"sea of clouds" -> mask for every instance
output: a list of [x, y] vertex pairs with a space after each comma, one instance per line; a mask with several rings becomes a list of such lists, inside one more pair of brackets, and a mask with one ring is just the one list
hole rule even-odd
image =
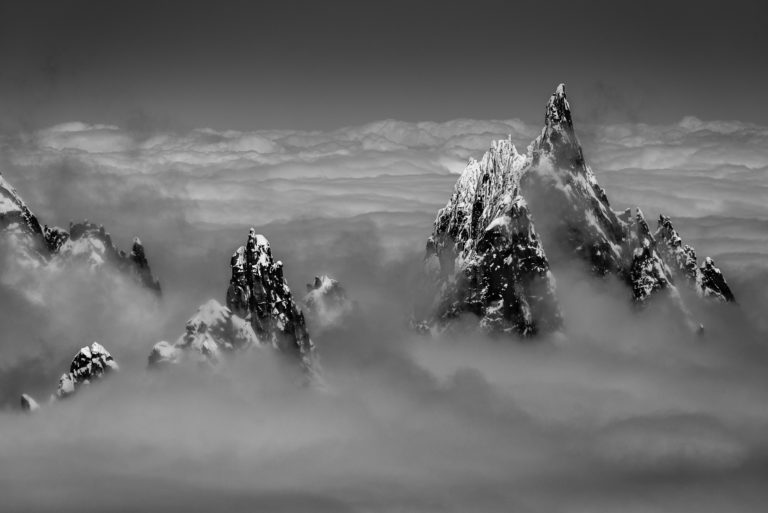
[[[139, 234], [164, 292], [160, 304], [129, 283], [90, 279], [77, 273], [54, 280], [42, 309], [6, 293], [1, 301], [0, 510], [112, 511], [161, 510], [385, 511], [680, 512], [762, 511], [768, 496], [763, 483], [768, 472], [767, 337], [768, 271], [768, 128], [741, 122], [709, 122], [690, 117], [671, 125], [577, 126], [587, 157], [615, 209], [640, 206], [651, 223], [660, 212], [671, 216], [684, 241], [717, 261], [740, 304], [695, 309], [708, 328], [705, 338], [686, 337], [661, 311], [634, 312], [620, 284], [600, 283], [565, 268], [556, 276], [567, 327], [565, 336], [531, 345], [471, 336], [435, 340], [416, 337], [405, 328], [418, 282], [425, 240], [468, 157], [480, 158], [492, 139], [510, 137], [522, 153], [541, 128], [516, 120], [415, 123], [387, 121], [323, 132], [285, 130], [245, 132], [204, 129], [181, 133], [73, 123], [0, 137], [0, 169], [44, 223], [63, 225], [85, 218], [103, 224], [122, 248]], [[146, 358], [154, 341], [175, 339], [199, 304], [212, 297], [224, 300], [232, 251], [245, 242], [250, 225], [267, 236], [297, 296], [317, 273], [337, 277], [360, 306], [361, 315], [348, 326], [315, 337], [328, 387], [326, 391], [298, 390], [283, 378], [282, 362], [264, 353], [249, 354], [222, 375], [156, 375], [145, 372]], [[15, 410], [19, 390], [46, 397], [78, 348], [94, 340], [103, 343], [121, 364], [121, 374], [30, 417]]]

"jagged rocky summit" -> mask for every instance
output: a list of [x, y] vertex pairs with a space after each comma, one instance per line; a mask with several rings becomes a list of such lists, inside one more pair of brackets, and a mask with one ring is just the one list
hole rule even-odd
[[313, 283], [305, 285], [307, 292], [302, 301], [309, 323], [314, 329], [325, 330], [343, 325], [347, 319], [356, 309], [356, 305], [348, 296], [345, 290], [337, 280], [326, 275], [315, 276]]
[[197, 313], [187, 323], [185, 332], [174, 344], [164, 341], [155, 344], [148, 359], [149, 367], [160, 367], [185, 361], [191, 361], [216, 366], [226, 358], [252, 348], [271, 348], [296, 359], [307, 376], [314, 381], [318, 376], [318, 365], [314, 345], [307, 330], [303, 313], [297, 307], [282, 272], [282, 263], [273, 259], [269, 242], [251, 228], [246, 246], [237, 249], [231, 259], [232, 275], [226, 297], [226, 306], [212, 299], [200, 307]]
[[[50, 397], [52, 401], [63, 399], [72, 396], [82, 387], [99, 380], [104, 376], [112, 372], [119, 370], [119, 366], [110, 353], [98, 342], [94, 342], [89, 346], [82, 347], [74, 357], [70, 365], [69, 372], [65, 373], [60, 377], [56, 393]], [[32, 412], [39, 409], [39, 404], [29, 394], [21, 394], [20, 400], [21, 408], [26, 411]]]
[[146, 256], [144, 247], [138, 237], [134, 238], [131, 251], [127, 253], [116, 246], [103, 226], [85, 221], [78, 223], [70, 223], [68, 231], [58, 227], [42, 226], [13, 187], [0, 174], [0, 237], [4, 248], [8, 249], [5, 255], [6, 263], [13, 267], [3, 274], [3, 280], [10, 285], [20, 285], [14, 282], [18, 279], [19, 270], [52, 269], [62, 269], [74, 265], [84, 265], [96, 270], [108, 266], [134, 277], [140, 284], [159, 294], [160, 290], [159, 281], [153, 276]]
[[236, 314], [248, 320], [259, 338], [284, 352], [295, 354], [310, 367], [313, 358], [314, 346], [307, 330], [304, 316], [295, 303], [289, 287], [283, 275], [283, 263], [274, 260], [268, 240], [251, 228], [249, 234], [247, 244], [238, 248], [231, 258], [231, 278], [226, 297], [228, 307]]
[[677, 288], [680, 282], [693, 288], [700, 295], [728, 302], [735, 300], [722, 274], [709, 257], [698, 267], [694, 249], [683, 245], [667, 217], [661, 216], [657, 233], [652, 233], [640, 209], [618, 213], [611, 208], [607, 195], [586, 160], [575, 132], [565, 86], [561, 83], [546, 105], [544, 129], [522, 155], [509, 140], [494, 141], [480, 162], [471, 159], [459, 178], [448, 204], [438, 212], [432, 234], [426, 245], [425, 270], [436, 292], [425, 312], [417, 312], [417, 326], [423, 330], [444, 329], [467, 317], [477, 320], [482, 329], [491, 333], [513, 333], [526, 336], [558, 330], [562, 322], [551, 265], [580, 263], [598, 276], [615, 275], [628, 285], [634, 302], [641, 305], [656, 296], [665, 296], [693, 329], [701, 326], [693, 320]]

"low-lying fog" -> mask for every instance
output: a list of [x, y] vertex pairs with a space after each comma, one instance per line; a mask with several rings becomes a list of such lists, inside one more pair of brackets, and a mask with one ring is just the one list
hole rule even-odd
[[[104, 224], [122, 248], [138, 233], [165, 293], [158, 308], [143, 292], [119, 279], [98, 281], [77, 274], [54, 277], [41, 311], [9, 293], [0, 299], [0, 511], [283, 511], [762, 512], [768, 500], [768, 351], [768, 143], [768, 128], [733, 122], [706, 122], [688, 118], [672, 126], [622, 125], [584, 128], [585, 152], [615, 209], [639, 205], [652, 223], [660, 212], [671, 215], [685, 242], [695, 246], [699, 257], [712, 256], [731, 284], [740, 305], [700, 306], [695, 313], [709, 328], [702, 339], [683, 334], [662, 310], [633, 311], [620, 284], [596, 281], [572, 269], [555, 269], [567, 329], [563, 337], [526, 344], [467, 335], [435, 340], [417, 337], [405, 329], [425, 244], [437, 209], [445, 204], [467, 156], [479, 158], [492, 139], [510, 135], [522, 152], [539, 129], [516, 120], [487, 122], [463, 120], [440, 124], [385, 122], [330, 132], [257, 132], [132, 133], [115, 127], [69, 124], [34, 133], [5, 135], [0, 142], [0, 169], [44, 223], [63, 225], [84, 218]], [[246, 241], [249, 225], [267, 236], [297, 296], [317, 273], [337, 277], [360, 306], [361, 315], [344, 328], [315, 336], [327, 386], [325, 391], [298, 389], [280, 372], [285, 363], [268, 352], [249, 352], [222, 376], [196, 372], [146, 373], [146, 357], [155, 341], [176, 339], [197, 307], [211, 297], [224, 301], [232, 250]], [[17, 411], [18, 393], [26, 390], [43, 402], [78, 348], [95, 340], [103, 344], [121, 365], [121, 372], [29, 417]]]

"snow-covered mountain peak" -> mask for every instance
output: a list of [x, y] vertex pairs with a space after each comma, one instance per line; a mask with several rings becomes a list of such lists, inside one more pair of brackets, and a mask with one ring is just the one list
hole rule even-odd
[[60, 379], [57, 395], [60, 398], [66, 397], [72, 394], [82, 385], [88, 384], [94, 380], [100, 378], [106, 373], [119, 370], [119, 366], [112, 356], [102, 345], [97, 342], [93, 342], [90, 346], [85, 346], [79, 350], [71, 363], [69, 373], [63, 374]]
[[[693, 249], [683, 245], [666, 217], [655, 234], [650, 228], [642, 211], [638, 208], [634, 217], [629, 209], [619, 214], [612, 209], [605, 191], [587, 162], [575, 131], [571, 109], [564, 84], [560, 84], [546, 103], [544, 124], [541, 133], [531, 144], [526, 155], [521, 155], [509, 140], [494, 141], [480, 161], [470, 160], [458, 180], [448, 203], [437, 215], [432, 236], [427, 240], [425, 270], [437, 289], [429, 314], [417, 313], [417, 326], [431, 329], [468, 312], [477, 314], [481, 326], [497, 330], [530, 334], [542, 327], [557, 329], [560, 320], [550, 263], [569, 267], [581, 260], [589, 271], [599, 276], [616, 275], [631, 288], [633, 301], [641, 305], [661, 291], [690, 326], [700, 327], [690, 317], [672, 277], [676, 266], [688, 276], [701, 295], [732, 301], [732, 295], [719, 270], [707, 260], [698, 267]], [[533, 280], [540, 284], [535, 292], [528, 288]]]
[[158, 342], [153, 348], [148, 358], [149, 367], [157, 367], [177, 363], [183, 360], [190, 360], [215, 365], [219, 363], [223, 355], [262, 344], [249, 323], [231, 312], [231, 310], [214, 299], [210, 299], [198, 308], [197, 312], [186, 322], [185, 333], [180, 336], [174, 344], [164, 341]]
[[554, 293], [555, 285], [546, 257], [530, 218], [527, 205], [519, 190], [521, 178], [530, 166], [531, 157], [519, 153], [509, 138], [493, 142], [480, 161], [470, 160], [457, 182], [452, 196], [444, 208], [439, 211], [435, 220], [433, 233], [427, 242], [425, 266], [436, 292], [434, 301], [423, 307], [424, 312], [417, 312], [419, 326], [426, 329], [447, 329], [466, 312], [477, 314], [481, 329], [494, 333], [511, 332], [526, 336], [542, 331], [551, 331], [559, 328], [561, 321], [560, 313]]

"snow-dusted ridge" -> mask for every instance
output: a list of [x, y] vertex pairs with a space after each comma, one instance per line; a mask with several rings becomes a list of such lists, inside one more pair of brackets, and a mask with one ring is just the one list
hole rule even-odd
[[3, 273], [3, 282], [16, 288], [19, 273], [23, 270], [32, 270], [46, 267], [50, 269], [65, 269], [71, 266], [85, 266], [95, 270], [109, 266], [134, 277], [142, 285], [158, 294], [160, 293], [160, 282], [153, 276], [141, 241], [135, 236], [130, 253], [119, 249], [113, 242], [109, 233], [105, 231], [104, 227], [87, 221], [76, 223], [70, 223], [68, 231], [62, 228], [43, 226], [11, 185], [0, 174], [0, 234], [10, 251], [5, 256], [12, 260], [13, 268]]
[[699, 268], [693, 249], [682, 245], [668, 218], [661, 217], [656, 235], [652, 234], [641, 211], [616, 213], [611, 207], [606, 193], [586, 160], [574, 128], [572, 115], [564, 84], [560, 84], [547, 103], [545, 110], [545, 123], [541, 133], [522, 155], [509, 140], [494, 141], [480, 162], [471, 159], [457, 181], [453, 194], [445, 207], [438, 212], [426, 249], [425, 270], [436, 292], [426, 311], [416, 312], [420, 329], [444, 329], [460, 318], [475, 317], [483, 330], [494, 333], [514, 333], [525, 336], [557, 330], [562, 322], [550, 263], [565, 263], [578, 260], [597, 276], [615, 275], [628, 284], [634, 302], [642, 305], [653, 297], [663, 295], [694, 330], [701, 326], [692, 318], [677, 289], [680, 282], [690, 285], [702, 296], [729, 302], [735, 300], [722, 274], [708, 257]]
[[222, 305], [217, 301], [212, 299], [199, 307], [197, 313], [187, 321], [185, 331], [174, 344], [163, 341], [156, 343], [148, 358], [149, 367], [159, 367], [171, 364], [175, 364], [185, 360], [216, 366], [226, 354], [231, 354], [238, 351], [261, 345], [261, 343], [248, 322], [232, 313], [228, 307]]

